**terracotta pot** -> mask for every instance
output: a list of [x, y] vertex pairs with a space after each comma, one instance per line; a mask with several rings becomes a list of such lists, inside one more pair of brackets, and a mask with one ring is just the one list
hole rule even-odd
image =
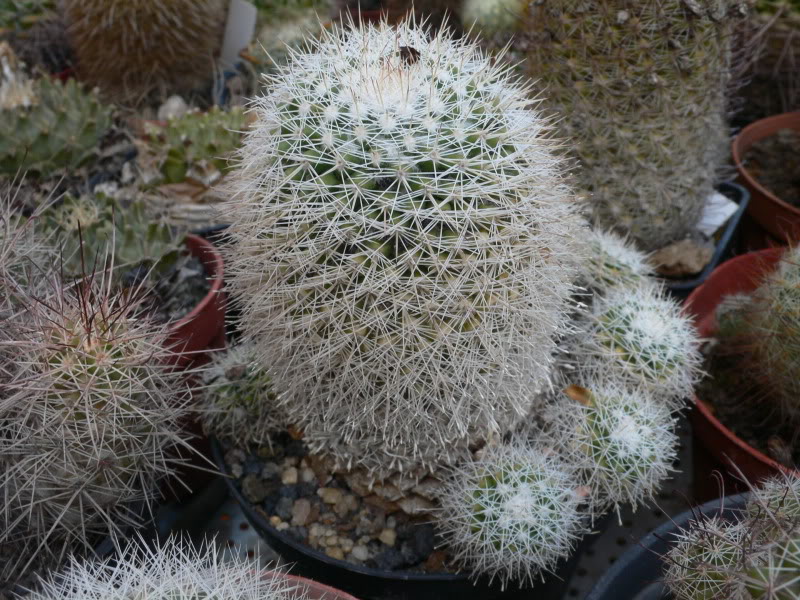
[[176, 352], [174, 361], [176, 365], [186, 367], [197, 364], [206, 358], [203, 351], [222, 348], [225, 342], [225, 297], [222, 291], [223, 281], [223, 262], [221, 254], [210, 242], [201, 237], [189, 234], [185, 241], [188, 252], [202, 262], [211, 280], [211, 287], [208, 293], [190, 313], [169, 327], [168, 346]]
[[[715, 270], [705, 283], [696, 289], [688, 298], [683, 309], [694, 318], [696, 327], [701, 338], [708, 338], [714, 335], [717, 325], [715, 315], [716, 309], [723, 297], [731, 294], [751, 292], [759, 286], [766, 274], [774, 269], [785, 252], [786, 248], [773, 248], [738, 256], [724, 263]], [[740, 472], [749, 482], [754, 483], [768, 476], [791, 471], [749, 445], [737, 436], [714, 416], [712, 407], [696, 396], [694, 409], [689, 413], [696, 444], [700, 445], [725, 467], [733, 466], [732, 475]], [[700, 468], [695, 460], [694, 480], [701, 485], [710, 483], [716, 487], [717, 482]], [[741, 487], [741, 481], [728, 475], [725, 486]], [[708, 493], [700, 493], [703, 498]]]
[[732, 145], [732, 155], [738, 174], [738, 181], [750, 191], [751, 199], [747, 210], [750, 216], [771, 235], [786, 243], [800, 239], [800, 210], [777, 197], [774, 193], [762, 186], [748, 170], [743, 162], [743, 158], [749, 149], [754, 144], [773, 135], [782, 129], [793, 129], [800, 132], [800, 111], [773, 116], [754, 122], [743, 129], [734, 139]]
[[308, 600], [359, 600], [351, 595], [336, 589], [299, 576], [289, 575], [281, 575], [298, 586], [298, 590], [292, 594], [298, 598], [308, 598]]

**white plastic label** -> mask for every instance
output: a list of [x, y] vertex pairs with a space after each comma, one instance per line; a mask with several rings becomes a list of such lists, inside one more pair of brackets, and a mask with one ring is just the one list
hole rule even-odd
[[255, 32], [257, 16], [257, 9], [252, 3], [245, 0], [230, 0], [228, 15], [220, 58], [224, 69], [232, 69], [239, 61], [239, 54], [251, 41]]
[[697, 229], [703, 234], [709, 238], [713, 237], [714, 235], [738, 209], [738, 205], [721, 193], [715, 191], [709, 197], [707, 201], [702, 215], [697, 225]]

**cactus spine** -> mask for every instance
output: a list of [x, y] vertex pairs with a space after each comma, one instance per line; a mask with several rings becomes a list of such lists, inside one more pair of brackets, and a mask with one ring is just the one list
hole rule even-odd
[[154, 92], [165, 94], [187, 92], [204, 85], [211, 80], [214, 70], [214, 58], [221, 42], [227, 3], [222, 0], [134, 0], [62, 0], [61, 7], [69, 41], [75, 55], [79, 78], [92, 87], [97, 86], [108, 97], [117, 101], [137, 101]]
[[31, 554], [3, 566], [23, 573], [34, 559], [45, 557], [56, 564], [71, 546], [90, 551], [96, 536], [114, 535], [123, 524], [138, 524], [139, 517], [131, 505], [135, 502], [149, 504], [158, 493], [158, 483], [172, 472], [178, 461], [168, 455], [171, 449], [187, 446], [178, 423], [187, 412], [188, 390], [184, 374], [168, 368], [165, 331], [135, 316], [138, 302], [108, 293], [109, 284], [98, 277], [90, 277], [67, 287], [54, 278], [40, 287], [41, 295], [30, 294], [11, 318], [4, 320], [5, 347], [15, 352], [16, 368], [0, 393], [0, 494], [5, 499], [0, 514], [0, 545], [13, 546], [28, 541]]
[[213, 542], [205, 542], [197, 549], [192, 548], [188, 541], [170, 536], [162, 546], [149, 548], [141, 539], [130, 543], [114, 561], [90, 562], [72, 558], [69, 568], [63, 573], [49, 577], [30, 596], [31, 600], [81, 600], [86, 598], [101, 597], [107, 600], [125, 600], [131, 598], [235, 598], [239, 600], [308, 600], [308, 595], [301, 586], [275, 572], [254, 567], [253, 562], [233, 557], [223, 563], [221, 554]]
[[[579, 0], [550, 0], [528, 3], [527, 15], [520, 23], [518, 49], [524, 57], [523, 68], [546, 92], [545, 106], [563, 116], [562, 135], [574, 143], [574, 153], [581, 163], [578, 178], [580, 189], [590, 195], [593, 218], [600, 225], [630, 236], [643, 248], [654, 250], [684, 237], [697, 222], [726, 157], [728, 134], [725, 119], [726, 105], [725, 92], [730, 80], [732, 57], [731, 47], [732, 27], [742, 11], [739, 0], [675, 0], [632, 2], [628, 0], [594, 3]], [[675, 123], [688, 124], [678, 133]]]

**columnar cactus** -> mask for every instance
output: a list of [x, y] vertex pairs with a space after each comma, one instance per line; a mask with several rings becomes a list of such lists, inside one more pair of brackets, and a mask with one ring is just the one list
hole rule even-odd
[[215, 544], [206, 541], [200, 548], [194, 549], [188, 541], [170, 536], [161, 547], [150, 548], [141, 540], [131, 542], [114, 561], [89, 562], [73, 557], [67, 571], [46, 578], [29, 596], [33, 600], [84, 600], [88, 598], [103, 598], [107, 600], [126, 600], [132, 598], [209, 598], [249, 600], [308, 600], [308, 595], [300, 585], [276, 572], [258, 568], [251, 562], [234, 556], [224, 562]]
[[[240, 330], [276, 394], [261, 399], [298, 430], [311, 451], [334, 458], [345, 474], [376, 482], [453, 474], [436, 515], [455, 555], [478, 574], [530, 582], [569, 551], [589, 515], [625, 501], [645, 501], [670, 468], [672, 414], [696, 378], [698, 359], [689, 323], [649, 278], [643, 256], [614, 237], [591, 233], [575, 211], [579, 203], [565, 183], [566, 163], [548, 125], [510, 69], [483, 55], [473, 43], [427, 32], [407, 20], [393, 29], [385, 23], [329, 31], [270, 77], [268, 91], [254, 102], [255, 124], [245, 137], [229, 203], [224, 209], [233, 243], [226, 250], [231, 296], [241, 307]], [[596, 441], [597, 452], [574, 448], [574, 433], [541, 418], [560, 402], [571, 416], [581, 413], [584, 439]], [[593, 381], [603, 369], [610, 382], [590, 388], [597, 406], [575, 407], [560, 389]], [[247, 385], [242, 398], [228, 404], [245, 414], [255, 414]], [[259, 433], [274, 426], [265, 419]]]
[[0, 58], [3, 71], [0, 75], [0, 175], [12, 176], [26, 172], [33, 176], [47, 176], [61, 169], [73, 169], [87, 162], [96, 152], [99, 141], [111, 124], [111, 110], [99, 102], [94, 93], [85, 92], [73, 79], [64, 84], [48, 76], [29, 83], [22, 74], [15, 72], [3, 54]]
[[97, 537], [114, 533], [127, 524], [136, 524], [140, 518], [132, 503], [148, 505], [157, 494], [159, 484], [179, 462], [169, 451], [187, 445], [178, 423], [187, 412], [188, 388], [184, 375], [167, 366], [166, 331], [135, 317], [136, 301], [109, 294], [108, 285], [97, 276], [67, 287], [55, 279], [37, 288], [43, 295], [30, 294], [20, 309], [3, 322], [5, 348], [14, 351], [15, 368], [0, 390], [0, 497], [5, 498], [0, 513], [0, 546], [14, 546], [30, 539], [31, 555], [18, 555], [19, 564], [7, 563], [4, 567], [21, 575], [34, 559], [45, 556], [56, 563], [66, 549], [76, 546], [89, 551]]
[[439, 35], [430, 41], [424, 32], [404, 23], [396, 31], [386, 25], [325, 34], [311, 53], [297, 55], [291, 65], [274, 76], [269, 94], [256, 100], [257, 124], [245, 140], [236, 198], [226, 209], [235, 243], [228, 252], [231, 292], [243, 305], [241, 324], [248, 338], [258, 340], [262, 362], [274, 366], [274, 379], [290, 417], [303, 428], [312, 447], [335, 452], [346, 464], [356, 461], [376, 470], [436, 462], [461, 453], [475, 433], [500, 432], [524, 414], [531, 397], [546, 382], [557, 332], [563, 325], [576, 272], [581, 222], [575, 217], [548, 125], [531, 107], [524, 87], [514, 82], [506, 69], [491, 64], [474, 46]]
[[643, 248], [654, 250], [684, 237], [697, 222], [727, 155], [726, 91], [731, 75], [733, 26], [743, 11], [741, 0], [680, 0], [631, 2], [627, 0], [593, 3], [582, 0], [552, 0], [528, 3], [526, 16], [519, 21], [517, 47], [524, 71], [547, 90], [544, 106], [562, 116], [561, 133], [574, 144], [574, 153], [581, 163], [577, 175], [581, 190], [590, 195], [593, 219], [601, 225], [629, 235]]
[[582, 517], [578, 509], [582, 499], [573, 469], [550, 449], [501, 444], [485, 449], [482, 458], [453, 470], [441, 501], [442, 507], [438, 521], [451, 548], [455, 550], [456, 557], [478, 571], [500, 579], [506, 584], [509, 580], [532, 583], [542, 570], [552, 570], [561, 557], [569, 552], [582, 530]]
[[151, 93], [186, 92], [205, 85], [213, 77], [215, 56], [221, 43], [227, 4], [224, 0], [107, 0], [62, 0], [61, 7], [69, 40], [77, 62], [77, 71], [81, 80], [93, 87], [98, 86], [107, 97], [120, 101], [137, 101]]

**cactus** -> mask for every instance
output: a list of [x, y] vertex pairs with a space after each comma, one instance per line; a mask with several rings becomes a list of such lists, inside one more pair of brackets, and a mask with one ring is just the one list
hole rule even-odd
[[758, 488], [752, 491], [747, 507], [748, 516], [752, 519], [763, 519], [771, 522], [768, 529], [772, 531], [776, 529], [790, 529], [800, 524], [800, 478], [787, 475], [771, 477], [761, 482]]
[[234, 445], [245, 445], [249, 443], [271, 445], [270, 434], [286, 427], [286, 423], [280, 419], [275, 396], [270, 379], [263, 367], [258, 364], [254, 347], [250, 345], [237, 345], [224, 352], [215, 354], [209, 367], [204, 373], [205, 385], [202, 391], [201, 413], [204, 431]]
[[55, 4], [54, 0], [5, 0], [0, 8], [0, 34], [27, 29], [32, 25], [43, 18], [49, 12], [55, 10]]
[[676, 455], [677, 437], [673, 431], [675, 419], [667, 408], [644, 389], [627, 389], [609, 378], [587, 381], [585, 388], [573, 384], [565, 390], [573, 402], [556, 402], [551, 410], [552, 432], [558, 447], [564, 448], [569, 461], [580, 468], [593, 497], [595, 512], [611, 505], [619, 514], [620, 504], [629, 503], [636, 509], [638, 505], [652, 498], [659, 485], [671, 470]]
[[632, 385], [650, 389], [674, 408], [682, 407], [684, 398], [691, 395], [699, 374], [700, 357], [693, 326], [681, 313], [680, 306], [665, 297], [663, 291], [649, 281], [643, 281], [635, 287], [611, 287], [603, 297], [596, 299], [588, 320], [589, 343], [576, 351], [576, 360], [594, 363], [593, 367], [601, 372], [612, 369], [615, 377]]
[[438, 522], [449, 545], [458, 560], [468, 564], [478, 571], [500, 579], [503, 584], [513, 581], [532, 583], [540, 572], [554, 569], [558, 559], [569, 552], [583, 528], [582, 517], [578, 510], [582, 498], [571, 468], [553, 453], [544, 449], [514, 444], [486, 448], [482, 457], [453, 470], [441, 499], [441, 507]]
[[792, 533], [787, 533], [768, 545], [761, 565], [750, 568], [744, 578], [749, 593], [752, 600], [800, 600], [800, 533], [796, 530]]
[[[100, 140], [111, 124], [109, 108], [101, 104], [93, 93], [85, 93], [73, 79], [63, 83], [48, 77], [34, 81], [30, 90], [33, 94], [0, 94], [0, 174], [13, 176], [20, 172], [26, 172], [32, 176], [48, 176], [62, 169], [74, 169], [82, 165], [94, 156]], [[1, 83], [0, 91], [6, 91], [5, 83]], [[18, 99], [12, 101], [12, 95]]]
[[31, 555], [18, 556], [19, 564], [4, 566], [21, 574], [35, 561], [45, 557], [56, 564], [71, 546], [90, 551], [97, 536], [117, 534], [122, 527], [141, 524], [134, 502], [148, 507], [157, 494], [159, 484], [181, 461], [169, 452], [188, 446], [178, 422], [188, 413], [189, 390], [185, 374], [168, 367], [169, 351], [165, 349], [166, 330], [133, 315], [140, 311], [134, 298], [110, 294], [108, 282], [90, 275], [77, 284], [65, 286], [54, 277], [38, 288], [48, 293], [30, 297], [14, 315], [4, 321], [5, 346], [15, 353], [16, 369], [0, 391], [0, 495], [5, 499], [0, 512], [0, 546], [16, 546], [30, 541]]
[[484, 35], [490, 35], [500, 32], [513, 30], [522, 15], [525, 4], [523, 0], [464, 0], [461, 10], [461, 19], [463, 27], [467, 30], [474, 29]]
[[667, 586], [677, 600], [745, 600], [744, 585], [739, 573], [746, 563], [747, 529], [742, 523], [731, 523], [715, 517], [700, 519], [690, 522], [689, 528], [675, 534], [674, 546], [665, 557], [666, 567], [664, 579]]
[[147, 149], [156, 155], [161, 176], [159, 183], [179, 183], [185, 181], [188, 175], [200, 180], [205, 178], [204, 173], [211, 170], [224, 175], [230, 168], [227, 157], [239, 146], [242, 133], [246, 126], [246, 116], [241, 108], [233, 108], [227, 111], [214, 107], [206, 112], [191, 112], [168, 122], [165, 126], [148, 124], [146, 131], [150, 139], [146, 145]]
[[107, 600], [126, 600], [130, 598], [210, 598], [248, 600], [308, 600], [309, 596], [302, 586], [276, 572], [257, 567], [252, 561], [233, 556], [224, 561], [216, 545], [211, 542], [203, 542], [199, 548], [194, 548], [185, 540], [171, 536], [161, 546], [149, 547], [141, 539], [129, 543], [113, 561], [88, 562], [73, 557], [65, 572], [49, 576], [29, 596], [31, 600], [82, 600], [95, 597]]
[[494, 65], [469, 43], [450, 40], [444, 33], [429, 40], [424, 31], [404, 23], [396, 31], [386, 25], [331, 32], [273, 77], [269, 94], [255, 101], [256, 125], [245, 137], [234, 200], [223, 210], [231, 221], [232, 246], [227, 250], [231, 293], [243, 306], [240, 324], [248, 339], [256, 341], [262, 363], [269, 365], [282, 403], [313, 449], [331, 452], [347, 464], [360, 464], [377, 472], [437, 463], [460, 455], [471, 439], [502, 431], [524, 414], [532, 394], [546, 384], [557, 332], [564, 322], [580, 256], [582, 227], [563, 181], [563, 164], [547, 134], [549, 124], [528, 106], [525, 90], [504, 67]]
[[143, 279], [152, 282], [165, 273], [176, 263], [180, 254], [182, 237], [178, 235], [165, 223], [152, 219], [146, 212], [144, 203], [138, 199], [127, 206], [101, 194], [76, 197], [68, 196], [57, 206], [46, 213], [43, 228], [51, 232], [61, 251], [64, 273], [71, 277], [80, 277], [86, 268], [98, 268], [115, 267], [113, 272], [116, 286], [139, 285]]
[[[580, 0], [551, 0], [528, 3], [527, 15], [519, 22], [517, 47], [524, 60], [521, 68], [547, 92], [543, 106], [563, 116], [561, 134], [574, 143], [574, 154], [581, 164], [576, 176], [582, 192], [589, 193], [594, 222], [632, 237], [643, 249], [657, 249], [682, 238], [695, 227], [727, 156], [726, 89], [730, 82], [733, 59], [731, 49], [732, 31], [743, 11], [742, 0], [674, 0], [635, 2], [625, 0], [591, 3]], [[677, 131], [675, 123], [687, 124]]]
[[636, 249], [626, 240], [611, 232], [594, 229], [589, 234], [590, 253], [585, 266], [584, 279], [588, 287], [599, 290], [615, 286], [626, 286], [638, 284], [654, 274], [652, 267], [647, 263], [647, 257]]
[[221, 44], [227, 3], [222, 0], [137, 0], [62, 0], [61, 6], [69, 40], [75, 56], [79, 78], [92, 87], [98, 86], [106, 97], [122, 102], [135, 102], [153, 93], [184, 93], [207, 84], [214, 74], [214, 58]]

